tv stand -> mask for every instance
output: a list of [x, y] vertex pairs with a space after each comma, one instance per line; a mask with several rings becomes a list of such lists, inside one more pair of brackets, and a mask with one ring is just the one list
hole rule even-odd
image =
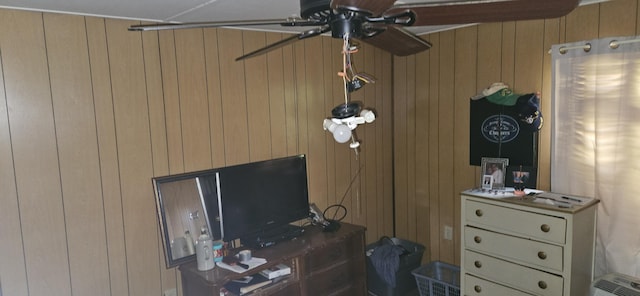
[[[338, 296], [367, 295], [365, 249], [365, 227], [344, 223], [342, 225], [336, 232], [325, 232], [320, 226], [307, 226], [298, 238], [281, 242], [269, 248], [256, 249], [252, 251], [252, 256], [266, 259], [267, 263], [242, 273], [237, 273], [218, 267], [208, 271], [198, 271], [196, 261], [184, 264], [179, 267], [182, 280], [182, 296], [219, 296], [221, 288], [229, 281], [254, 274], [264, 269], [271, 268], [279, 264], [286, 264], [292, 269], [290, 274], [273, 283], [255, 290], [251, 295], [270, 296], [281, 295], [296, 296], [334, 295]], [[231, 254], [239, 250], [230, 250]]]
[[253, 236], [244, 238], [241, 239], [241, 244], [247, 247], [257, 249], [272, 246], [278, 243], [292, 239], [298, 237], [304, 233], [304, 227], [288, 224], [283, 226], [269, 230]]

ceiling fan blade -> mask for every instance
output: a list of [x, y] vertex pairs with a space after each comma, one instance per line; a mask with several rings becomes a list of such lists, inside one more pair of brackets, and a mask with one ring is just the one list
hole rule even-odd
[[361, 11], [365, 11], [371, 13], [372, 16], [380, 16], [392, 6], [395, 0], [332, 0], [330, 5], [332, 9], [336, 9], [345, 8], [350, 10]]
[[285, 46], [295, 42], [301, 40], [309, 38], [320, 35], [331, 30], [328, 25], [322, 27], [306, 31], [296, 35], [286, 38], [262, 48], [256, 50], [248, 53], [236, 58], [236, 61], [238, 61], [249, 58], [264, 54], [268, 52]]
[[395, 5], [384, 14], [390, 14], [397, 13], [408, 9], [413, 11], [416, 15], [414, 26], [478, 23], [522, 20], [533, 19], [539, 19], [560, 17], [566, 15], [578, 6], [580, 0], [483, 0], [479, 1], [460, 1], [404, 4]]
[[418, 53], [431, 48], [431, 43], [400, 27], [394, 26], [387, 26], [386, 30], [372, 37], [359, 39], [365, 42], [399, 56], [405, 56]]
[[163, 30], [184, 29], [199, 28], [222, 27], [244, 26], [267, 25], [298, 26], [314, 26], [325, 24], [316, 20], [309, 20], [298, 18], [292, 18], [288, 19], [277, 19], [255, 20], [222, 21], [216, 22], [203, 22], [181, 23], [163, 23], [153, 24], [133, 25], [128, 28], [129, 31], [146, 31]]

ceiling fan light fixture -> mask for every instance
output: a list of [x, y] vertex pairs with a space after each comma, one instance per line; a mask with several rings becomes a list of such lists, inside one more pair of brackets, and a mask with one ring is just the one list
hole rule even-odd
[[359, 103], [353, 102], [349, 102], [351, 103], [347, 103], [341, 104], [333, 108], [331, 112], [333, 118], [342, 119], [355, 116], [359, 113], [360, 113], [361, 107]]
[[346, 125], [339, 122], [335, 122], [334, 120], [330, 119], [325, 119], [323, 123], [323, 128], [328, 131], [332, 134], [336, 142], [341, 143], [345, 143], [351, 139], [352, 135], [351, 129]]

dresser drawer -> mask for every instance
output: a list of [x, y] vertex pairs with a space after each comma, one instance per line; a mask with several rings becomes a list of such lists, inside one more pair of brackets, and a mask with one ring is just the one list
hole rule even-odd
[[464, 291], [465, 291], [464, 295], [471, 296], [532, 296], [532, 294], [525, 293], [511, 288], [482, 279], [466, 274], [464, 276], [465, 287]]
[[[464, 267], [467, 273], [498, 283], [511, 286], [510, 287], [536, 295], [549, 296], [554, 296], [563, 295], [563, 289], [564, 279], [560, 276], [552, 274], [499, 259], [467, 250], [465, 250]], [[468, 284], [465, 281], [465, 289]]]
[[494, 255], [498, 257], [505, 258], [525, 264], [552, 270], [562, 273], [563, 267], [563, 247], [499, 233], [484, 230], [468, 226], [465, 226], [464, 230], [465, 236], [465, 246], [466, 248]]
[[565, 219], [558, 217], [551, 216], [530, 212], [469, 200], [467, 199], [466, 210], [464, 214], [468, 224], [476, 225], [482, 227], [494, 230], [507, 232], [529, 238], [548, 241], [563, 244], [566, 242], [566, 228], [567, 223]]

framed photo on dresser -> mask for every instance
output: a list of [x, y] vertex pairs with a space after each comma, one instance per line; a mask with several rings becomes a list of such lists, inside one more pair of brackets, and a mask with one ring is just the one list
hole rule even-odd
[[[509, 160], [508, 158], [495, 158], [483, 157], [481, 162], [482, 176], [481, 182], [483, 190], [484, 189], [503, 190], [505, 187], [505, 173], [508, 166]], [[485, 188], [487, 179], [487, 175], [491, 177], [490, 188]]]

